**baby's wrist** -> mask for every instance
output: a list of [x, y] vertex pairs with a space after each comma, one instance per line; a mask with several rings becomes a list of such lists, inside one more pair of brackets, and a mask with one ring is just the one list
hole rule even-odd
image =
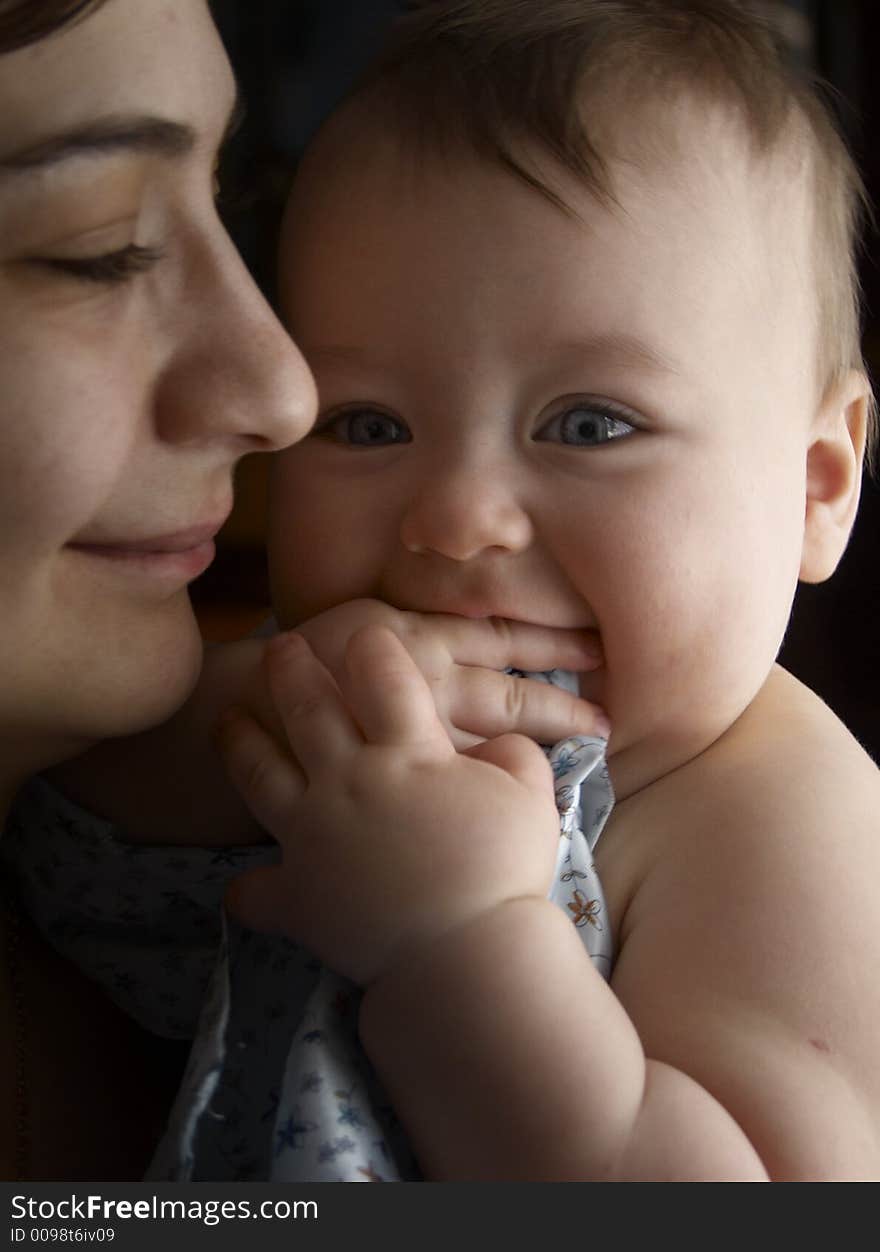
[[575, 927], [556, 905], [544, 897], [526, 896], [506, 900], [433, 941], [411, 947], [366, 988], [361, 1002], [358, 1025], [361, 1043], [393, 1100], [424, 1081], [424, 1056], [430, 1074], [432, 1055], [479, 1055], [505, 1045], [507, 1027], [501, 1027], [502, 1040], [498, 1037], [500, 1021], [517, 1021], [520, 1011], [527, 1016], [533, 1011], [532, 988], [552, 985], [560, 975], [569, 979], [575, 970], [603, 982], [592, 965]]
[[371, 996], [376, 1001], [396, 985], [421, 984], [427, 987], [432, 979], [444, 980], [468, 968], [478, 951], [484, 960], [487, 953], [497, 951], [502, 955], [513, 929], [530, 926], [553, 929], [561, 922], [566, 930], [572, 929], [570, 922], [545, 894], [510, 896], [454, 922], [445, 928], [436, 928], [421, 937], [409, 937], [395, 949], [384, 964], [364, 986], [365, 1000]]

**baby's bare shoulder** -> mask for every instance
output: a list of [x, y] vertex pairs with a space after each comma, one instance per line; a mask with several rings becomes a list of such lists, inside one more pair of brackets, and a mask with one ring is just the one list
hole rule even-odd
[[620, 899], [628, 913], [631, 901], [651, 882], [664, 881], [679, 863], [689, 879], [697, 872], [712, 876], [730, 854], [743, 875], [757, 866], [791, 890], [793, 863], [806, 867], [805, 880], [810, 882], [814, 860], [834, 861], [844, 871], [851, 865], [880, 867], [880, 770], [833, 712], [815, 694], [781, 668], [775, 667], [758, 696], [728, 731], [696, 757], [620, 805], [616, 823], [622, 836], [608, 849], [609, 871], [621, 879]]
[[[880, 868], [880, 771], [831, 711], [792, 677], [777, 669], [746, 714], [701, 756], [649, 788], [639, 818], [646, 831], [640, 869], [621, 922], [614, 988], [636, 1024], [648, 1054], [684, 1069], [713, 1090], [757, 1142], [767, 1143], [764, 1160], [779, 1159], [773, 1177], [877, 1177], [880, 1172], [880, 1083], [876, 1063], [880, 1024], [875, 972], [880, 961], [880, 917], [875, 902]], [[837, 1142], [841, 1153], [809, 1148], [810, 1144]]]
[[775, 667], [758, 696], [728, 732], [683, 771], [680, 783], [702, 798], [719, 822], [750, 817], [766, 829], [776, 826], [782, 831], [791, 826], [826, 834], [842, 821], [880, 833], [880, 770], [835, 714], [814, 693], [780, 667]]
[[778, 666], [746, 712], [717, 742], [658, 786], [654, 802], [676, 818], [670, 828], [663, 817], [661, 824], [667, 831], [667, 855], [678, 845], [692, 870], [699, 865], [711, 875], [719, 863], [718, 844], [731, 851], [743, 869], [734, 878], [749, 877], [748, 866], [760, 869], [767, 882], [785, 890], [788, 899], [798, 883], [810, 899], [818, 899], [817, 882], [835, 881], [839, 890], [849, 885], [854, 867], [861, 874], [880, 867], [880, 770], [842, 723], [817, 696]]

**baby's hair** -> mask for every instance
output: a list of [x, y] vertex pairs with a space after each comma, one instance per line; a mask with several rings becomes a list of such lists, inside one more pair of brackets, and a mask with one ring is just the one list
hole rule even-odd
[[[565, 211], [571, 212], [532, 155], [540, 152], [574, 175], [606, 206], [616, 201], [607, 165], [608, 141], [625, 126], [660, 115], [656, 105], [692, 100], [694, 94], [737, 114], [754, 151], [761, 155], [789, 154], [805, 165], [812, 183], [813, 252], [819, 323], [818, 385], [824, 394], [851, 369], [865, 370], [860, 343], [860, 295], [857, 266], [860, 228], [871, 211], [861, 177], [823, 97], [824, 86], [795, 64], [773, 24], [746, 0], [482, 0], [415, 0], [397, 23], [389, 46], [356, 92], [390, 106], [393, 130], [404, 128], [422, 149], [436, 153], [464, 148], [496, 162]], [[869, 459], [877, 442], [877, 416], [870, 406]]]

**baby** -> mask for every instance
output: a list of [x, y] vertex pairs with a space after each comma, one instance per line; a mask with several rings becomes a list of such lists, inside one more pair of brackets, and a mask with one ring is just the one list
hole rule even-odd
[[431, 1179], [877, 1179], [880, 1175], [878, 840], [880, 781], [875, 766], [825, 705], [775, 664], [797, 582], [831, 575], [852, 528], [872, 407], [860, 352], [852, 252], [860, 182], [817, 97], [796, 81], [747, 7], [733, 3], [467, 0], [421, 6], [382, 65], [324, 128], [301, 167], [287, 214], [281, 268], [284, 312], [317, 378], [322, 410], [312, 435], [276, 461], [270, 539], [274, 605], [285, 629], [345, 601], [370, 596], [402, 609], [599, 631], [605, 665], [581, 677], [581, 693], [608, 712], [615, 807], [595, 851], [618, 951], [609, 987], [597, 973], [565, 916], [545, 899], [553, 861], [547, 778], [520, 740], [456, 758], [406, 653], [375, 629], [355, 637], [336, 685], [293, 636], [270, 652], [271, 683], [298, 767], [246, 718], [225, 723], [226, 756], [246, 798], [284, 848], [285, 864], [233, 889], [239, 911], [305, 939], [329, 964], [365, 986], [360, 1036]]
[[[256, 703], [263, 725], [239, 710], [224, 719], [219, 737], [230, 772], [255, 817], [282, 845], [282, 864], [250, 870], [228, 892], [233, 911], [257, 928], [286, 932], [364, 990], [356, 1028], [427, 1179], [871, 1180], [880, 1177], [877, 846], [878, 770], [827, 707], [775, 663], [797, 583], [831, 575], [850, 536], [874, 413], [859, 348], [853, 252], [861, 183], [819, 100], [788, 70], [762, 23], [728, 0], [545, 0], [440, 0], [404, 19], [395, 47], [318, 135], [299, 172], [285, 222], [280, 284], [287, 322], [317, 378], [322, 410], [312, 435], [277, 458], [272, 489], [270, 549], [274, 611], [284, 633], [266, 649], [272, 723], [235, 653], [220, 653], [175, 733], [188, 741], [229, 700]], [[469, 664], [492, 665], [498, 637], [527, 642], [497, 664], [580, 670], [579, 731], [606, 734], [615, 804], [594, 848], [607, 913], [584, 891], [562, 909], [547, 898], [558, 858], [559, 822], [545, 756], [494, 717], [455, 716]], [[581, 937], [599, 922], [614, 939], [614, 965], [606, 982]], [[425, 646], [423, 624], [490, 634], [459, 648]], [[550, 629], [564, 642], [545, 664], [527, 641]], [[312, 1124], [300, 1111], [287, 1128], [294, 1147]], [[575, 641], [599, 637], [602, 650], [589, 662]]]

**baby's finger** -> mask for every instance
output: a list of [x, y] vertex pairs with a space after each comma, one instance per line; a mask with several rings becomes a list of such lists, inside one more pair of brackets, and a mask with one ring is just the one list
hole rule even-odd
[[422, 746], [441, 753], [454, 754], [454, 749], [437, 713], [432, 693], [423, 675], [399, 638], [387, 627], [369, 626], [357, 632], [349, 643], [342, 682], [345, 696], [368, 742], [407, 748]]
[[470, 619], [452, 615], [426, 615], [425, 619], [438, 633], [453, 660], [460, 665], [479, 666], [500, 670], [511, 668], [538, 671], [561, 669], [584, 672], [597, 669], [605, 662], [598, 632], [592, 629], [565, 629], [540, 626], [500, 618]]
[[514, 733], [524, 735], [543, 743], [554, 743], [574, 735], [595, 735], [607, 739], [610, 733], [610, 724], [603, 710], [566, 690], [540, 681], [480, 668], [462, 668], [456, 671], [450, 684], [448, 699], [448, 715], [453, 724], [462, 731], [489, 739], [503, 734]]
[[362, 745], [363, 740], [332, 676], [316, 657], [303, 637], [295, 632], [277, 636], [267, 647], [264, 663], [270, 692], [292, 750], [307, 778]]
[[258, 822], [273, 833], [279, 828], [284, 829], [284, 817], [298, 801], [305, 788], [306, 781], [296, 762], [283, 752], [269, 733], [247, 714], [237, 709], [230, 709], [221, 717], [216, 734], [217, 746], [231, 780]]
[[519, 735], [510, 734], [482, 742], [467, 750], [464, 755], [495, 765], [514, 777], [531, 789], [545, 792], [551, 803], [555, 802], [552, 770], [543, 751], [531, 740]]

